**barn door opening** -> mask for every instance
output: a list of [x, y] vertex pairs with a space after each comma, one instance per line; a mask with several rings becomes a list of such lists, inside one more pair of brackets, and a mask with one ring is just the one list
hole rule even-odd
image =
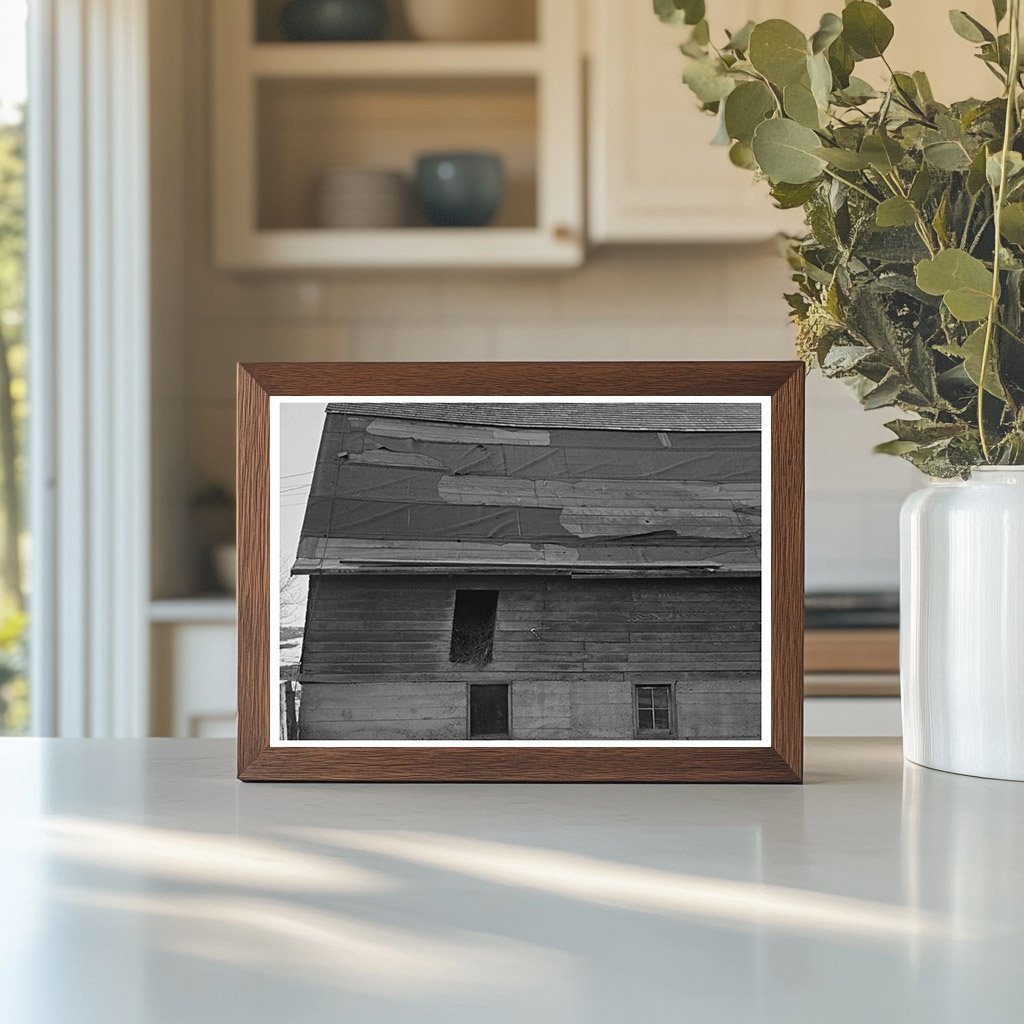
[[492, 661], [497, 608], [499, 592], [495, 590], [467, 590], [456, 590], [450, 651], [450, 662], [482, 666]]
[[510, 739], [509, 685], [505, 684], [470, 684], [469, 689], [469, 735], [471, 739]]

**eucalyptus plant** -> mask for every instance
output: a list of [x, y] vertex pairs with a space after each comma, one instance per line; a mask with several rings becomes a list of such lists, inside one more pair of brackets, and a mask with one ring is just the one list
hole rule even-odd
[[[866, 409], [893, 407], [909, 415], [886, 424], [896, 437], [877, 450], [902, 457], [933, 477], [967, 476], [979, 464], [1024, 464], [1024, 134], [1021, 127], [1020, 0], [995, 0], [988, 26], [961, 11], [949, 11], [951, 26], [993, 75], [995, 96], [943, 104], [936, 99], [924, 72], [894, 70], [885, 56], [895, 30], [886, 13], [891, 0], [851, 0], [839, 14], [825, 13], [810, 37], [784, 19], [750, 22], [713, 43], [703, 0], [654, 0], [655, 13], [665, 22], [691, 25], [683, 78], [706, 112], [718, 118], [717, 142], [728, 145], [731, 161], [767, 180], [779, 208], [803, 207], [808, 232], [785, 243], [797, 290], [787, 297], [797, 330], [797, 350], [807, 365], [850, 385]], [[859, 64], [879, 61], [889, 85], [878, 90], [856, 75]]]

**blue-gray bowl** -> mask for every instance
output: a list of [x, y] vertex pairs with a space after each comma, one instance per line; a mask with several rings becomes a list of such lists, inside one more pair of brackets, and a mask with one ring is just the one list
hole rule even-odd
[[416, 190], [423, 209], [430, 223], [436, 226], [467, 227], [481, 227], [491, 222], [500, 207], [504, 194], [504, 174], [502, 159], [494, 154], [478, 152], [447, 152], [426, 154], [418, 158], [416, 172]]
[[291, 0], [281, 11], [281, 23], [285, 38], [294, 41], [367, 41], [381, 39], [386, 31], [388, 20], [387, 0]]

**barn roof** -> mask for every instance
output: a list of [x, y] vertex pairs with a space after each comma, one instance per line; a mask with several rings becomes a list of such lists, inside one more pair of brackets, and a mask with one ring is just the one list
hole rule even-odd
[[753, 403], [675, 403], [653, 402], [620, 403], [453, 403], [431, 401], [414, 403], [331, 403], [327, 413], [420, 419], [442, 422], [519, 426], [552, 427], [566, 426], [581, 429], [711, 431], [759, 431], [761, 427], [761, 407]]
[[566, 573], [608, 575], [751, 575], [759, 572], [761, 534], [759, 406], [753, 404], [377, 403], [355, 402], [329, 405], [293, 573], [304, 574], [401, 571], [438, 572]]

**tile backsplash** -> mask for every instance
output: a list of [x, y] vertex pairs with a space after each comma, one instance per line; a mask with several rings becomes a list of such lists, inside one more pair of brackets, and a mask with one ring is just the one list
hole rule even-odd
[[[760, 247], [650, 248], [595, 253], [586, 266], [574, 272], [454, 272], [365, 273], [303, 278], [290, 276], [246, 278], [216, 273], [201, 259], [190, 261], [186, 281], [186, 345], [190, 368], [185, 383], [187, 461], [197, 485], [210, 480], [230, 480], [233, 469], [234, 363], [241, 360], [326, 359], [380, 360], [709, 359], [792, 358], [792, 333], [781, 296], [787, 284], [787, 268], [770, 243]], [[813, 377], [808, 378], [807, 431], [807, 578], [809, 589], [888, 588], [897, 584], [897, 519], [900, 502], [918, 483], [914, 469], [897, 460], [872, 454], [872, 445], [885, 438], [886, 413], [865, 414], [842, 386]]]

